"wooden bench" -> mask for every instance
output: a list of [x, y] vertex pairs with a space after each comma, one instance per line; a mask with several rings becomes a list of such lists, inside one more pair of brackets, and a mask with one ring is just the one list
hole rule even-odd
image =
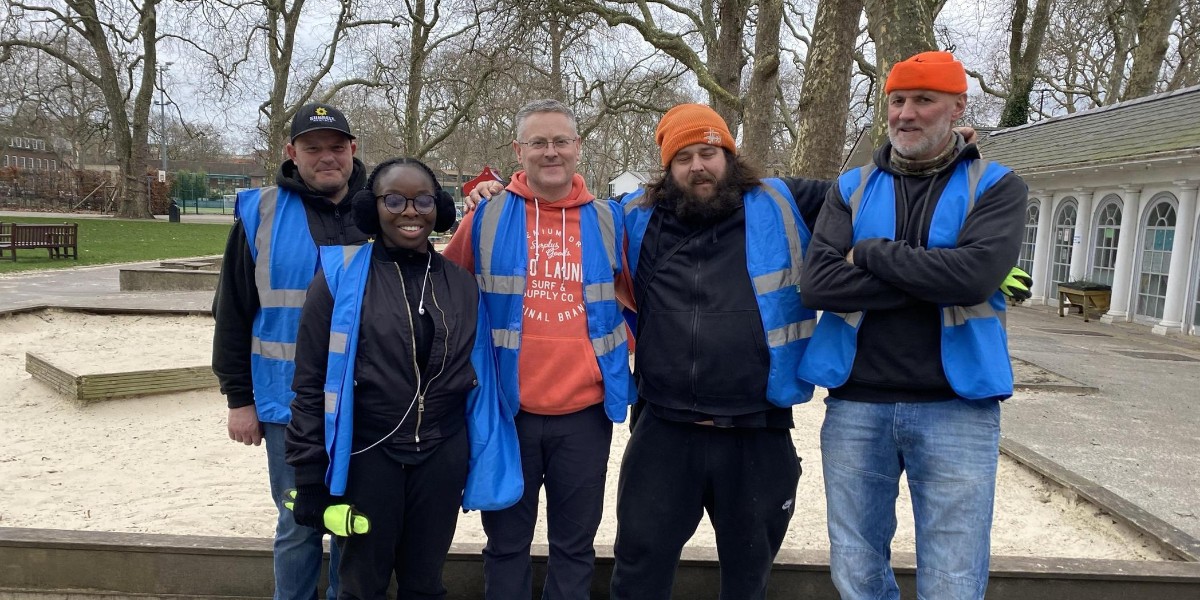
[[16, 223], [0, 223], [0, 259], [6, 250], [11, 253], [11, 260], [15, 262], [17, 250], [46, 248], [51, 258], [69, 258], [78, 259], [78, 223], [67, 223], [51, 225]]

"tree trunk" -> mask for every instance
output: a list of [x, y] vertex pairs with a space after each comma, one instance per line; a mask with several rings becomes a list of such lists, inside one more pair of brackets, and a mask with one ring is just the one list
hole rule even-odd
[[116, 215], [123, 218], [152, 218], [149, 206], [144, 172], [146, 167], [148, 118], [156, 65], [154, 40], [156, 28], [155, 0], [147, 0], [142, 7], [142, 35], [144, 55], [140, 87], [133, 95], [133, 114], [130, 115], [125, 93], [120, 86], [121, 77], [106, 34], [107, 24], [101, 23], [94, 0], [71, 2], [72, 7], [84, 24], [84, 37], [95, 53], [101, 78], [100, 87], [110, 118], [119, 168], [118, 196], [120, 201]]
[[[742, 51], [742, 42], [747, 14], [754, 0], [721, 0], [718, 15], [716, 44], [708, 44], [707, 50], [709, 70], [716, 83], [733, 98], [740, 98], [742, 73], [747, 59]], [[710, 92], [710, 103], [715, 111], [724, 119], [735, 136], [741, 123], [742, 107], [725, 101], [719, 96]], [[776, 46], [778, 46], [778, 24], [776, 24]]]
[[1035, 79], [1043, 41], [1048, 24], [1052, 0], [1038, 0], [1035, 6], [1033, 20], [1026, 38], [1024, 28], [1028, 12], [1027, 0], [1015, 0], [1014, 15], [1011, 26], [1011, 35], [1009, 48], [1010, 76], [1009, 94], [1003, 107], [999, 127], [1010, 127], [1022, 125], [1028, 123], [1030, 110], [1030, 97]]
[[884, 82], [893, 65], [918, 53], [937, 49], [933, 28], [934, 7], [922, 2], [898, 2], [894, 0], [864, 0], [868, 23], [868, 29], [876, 47], [876, 67], [879, 80], [875, 83], [877, 89], [871, 138], [877, 148], [887, 140], [887, 123], [886, 98]]
[[813, 35], [805, 65], [805, 76], [798, 104], [799, 123], [789, 171], [791, 175], [822, 179], [833, 179], [839, 174], [845, 143], [845, 125], [849, 111], [854, 45], [864, 0], [820, 0], [813, 28]]
[[1127, 86], [1121, 98], [1125, 100], [1141, 97], [1154, 93], [1169, 42], [1170, 29], [1175, 18], [1179, 13], [1179, 0], [1149, 0], [1145, 7], [1137, 30], [1138, 44], [1133, 51], [1133, 61]]
[[284, 148], [289, 141], [288, 136], [291, 117], [295, 114], [295, 106], [290, 111], [287, 105], [287, 93], [289, 88], [296, 29], [304, 0], [295, 1], [289, 11], [285, 0], [274, 1], [264, 0], [267, 33], [265, 39], [272, 78], [270, 95], [260, 108], [267, 118], [266, 135], [266, 151], [261, 160], [268, 175], [267, 185], [274, 183], [274, 177], [285, 157]]
[[772, 125], [775, 114], [774, 98], [779, 72], [780, 30], [783, 12], [783, 0], [758, 0], [758, 13], [754, 65], [744, 105], [744, 131], [742, 152], [752, 163], [761, 167], [767, 167], [767, 158], [772, 142]]
[[427, 59], [427, 46], [431, 25], [426, 22], [426, 0], [415, 0], [409, 3], [409, 14], [411, 21], [410, 48], [408, 60], [408, 78], [406, 92], [406, 103], [404, 109], [403, 153], [407, 156], [413, 156], [421, 146], [421, 112], [421, 100], [424, 87], [424, 69]]

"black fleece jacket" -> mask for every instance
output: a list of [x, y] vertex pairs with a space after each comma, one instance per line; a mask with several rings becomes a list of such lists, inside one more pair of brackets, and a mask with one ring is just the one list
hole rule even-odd
[[[382, 451], [403, 464], [418, 464], [441, 443], [466, 426], [466, 395], [478, 384], [470, 359], [475, 337], [479, 293], [472, 275], [429, 249], [428, 256], [386, 252], [378, 242], [374, 247], [363, 300], [354, 376], [354, 410], [352, 451]], [[324, 395], [333, 300], [324, 275], [319, 272], [310, 286], [302, 314], [297, 344], [292, 417], [286, 432], [286, 461], [296, 468], [296, 485], [322, 484], [329, 460], [325, 450]], [[418, 313], [424, 299], [425, 316]]]
[[[212, 366], [230, 409], [254, 404], [253, 387], [251, 375], [251, 345], [253, 321], [260, 307], [255, 277], [255, 264], [242, 222], [236, 220], [228, 238], [212, 309], [216, 324], [214, 333]], [[308, 188], [301, 179], [293, 162], [289, 160], [282, 163], [276, 177], [276, 186], [298, 193], [304, 201], [310, 236], [317, 246], [332, 245], [356, 245], [367, 241], [367, 236], [354, 225], [349, 204], [351, 198], [366, 183], [366, 169], [356, 157], [346, 196], [337, 204]]]
[[[745, 211], [743, 207], [719, 222], [698, 226], [681, 221], [670, 209], [654, 210], [643, 239], [634, 286], [638, 310], [636, 368], [639, 396], [658, 417], [676, 421], [694, 422], [711, 420], [718, 425], [745, 427], [792, 427], [791, 410], [773, 406], [765, 397], [770, 360], [757, 303], [747, 266]], [[783, 179], [810, 231], [831, 182], [799, 179]]]
[[[803, 301], [810, 308], [840, 312], [867, 311], [857, 337], [857, 352], [848, 383], [830, 391], [831, 396], [842, 399], [875, 402], [913, 402], [955, 399], [942, 367], [939, 304], [968, 306], [982, 303], [994, 293], [1018, 257], [1028, 190], [1023, 180], [1010, 172], [981, 196], [961, 228], [955, 249], [926, 249], [933, 212], [956, 163], [980, 157], [974, 144], [964, 146], [951, 164], [929, 177], [906, 177], [895, 173], [890, 167], [890, 143], [875, 152], [875, 165], [896, 175], [896, 229], [894, 241], [882, 238], [866, 239], [852, 245], [853, 233], [850, 210], [836, 187], [830, 190], [818, 219], [802, 276]], [[853, 265], [845, 259], [853, 248]]]

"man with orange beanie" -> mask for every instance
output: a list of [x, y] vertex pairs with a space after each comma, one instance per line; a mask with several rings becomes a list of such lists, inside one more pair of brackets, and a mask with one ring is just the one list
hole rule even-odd
[[810, 238], [810, 229], [831, 182], [764, 179], [737, 152], [734, 138], [722, 118], [708, 106], [683, 103], [663, 115], [655, 134], [665, 175], [624, 199], [628, 270], [636, 313], [629, 316], [638, 344], [635, 373], [641, 410], [624, 453], [619, 480], [614, 573], [610, 593], [614, 600], [669, 600], [680, 553], [706, 511], [716, 534], [722, 600], [765, 599], [771, 563], [778, 552], [794, 510], [794, 500], [801, 469], [789, 431], [793, 426], [791, 406], [811, 399], [813, 387], [798, 379], [795, 372], [817, 315], [802, 305], [799, 289], [801, 258]]
[[549, 555], [542, 599], [551, 600], [583, 600], [589, 597], [595, 557], [593, 542], [601, 519], [613, 421], [624, 421], [633, 392], [628, 360], [627, 329], [617, 305], [613, 283], [622, 271], [621, 246], [624, 240], [620, 205], [614, 201], [595, 199], [576, 170], [582, 145], [573, 112], [557, 100], [537, 100], [524, 105], [516, 115], [516, 140], [511, 144], [523, 169], [514, 175], [505, 192], [482, 204], [463, 221], [443, 255], [476, 275], [482, 300], [494, 327], [492, 336], [504, 395], [519, 400], [520, 410], [516, 418], [524, 480], [524, 497], [513, 507], [481, 514], [488, 540], [484, 552], [484, 597], [489, 600], [529, 600], [532, 596], [531, 546], [537, 518], [540, 489], [546, 487]]
[[948, 52], [923, 52], [895, 65], [886, 79], [889, 142], [875, 152], [873, 163], [843, 174], [829, 194], [815, 227], [801, 282], [806, 306], [824, 311], [798, 372], [804, 380], [830, 389], [821, 438], [833, 580], [844, 600], [900, 598], [888, 557], [896, 525], [895, 504], [901, 475], [906, 473], [913, 504], [917, 545], [917, 593], [920, 598], [982, 599], [987, 584], [1000, 418], [999, 402], [1012, 394], [1012, 375], [1004, 326], [1005, 299], [997, 288], [1018, 256], [1027, 194], [1026, 184], [1007, 167], [987, 161], [951, 127], [964, 113], [967, 87], [964, 67]]

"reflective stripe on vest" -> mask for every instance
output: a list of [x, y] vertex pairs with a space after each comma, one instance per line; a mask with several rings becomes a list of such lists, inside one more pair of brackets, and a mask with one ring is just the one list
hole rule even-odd
[[324, 432], [325, 448], [330, 461], [325, 477], [325, 482], [332, 495], [341, 497], [346, 491], [353, 438], [354, 402], [354, 373], [363, 298], [371, 261], [372, 243], [359, 246], [324, 246], [320, 248], [320, 261], [333, 301], [324, 392], [325, 397]]
[[[942, 365], [954, 393], [965, 399], [996, 399], [1010, 396], [1012, 392], [1012, 374], [1007, 351], [1004, 296], [997, 290], [987, 301], [973, 306], [940, 305], [942, 325]], [[1010, 171], [1006, 166], [981, 160], [958, 162], [938, 201], [931, 221], [926, 248], [955, 248], [960, 229], [980, 196]], [[838, 181], [839, 192], [852, 211], [853, 243], [870, 238], [894, 239], [896, 230], [895, 179], [890, 173], [876, 169], [873, 163], [843, 174]], [[799, 372], [803, 379], [828, 388], [842, 387], [849, 379], [857, 349], [857, 334], [864, 318], [864, 312], [840, 313], [826, 311], [820, 319], [808, 353], [801, 362]]]
[[[796, 377], [796, 369], [805, 352], [816, 325], [816, 312], [803, 306], [799, 286], [802, 267], [802, 258], [811, 237], [786, 186], [780, 179], [763, 179], [763, 185], [745, 195], [746, 251], [747, 269], [753, 286], [770, 358], [770, 365], [766, 391], [768, 401], [784, 408], [810, 400], [814, 386]], [[626, 259], [632, 273], [636, 273], [640, 249], [654, 207], [644, 205], [642, 192], [638, 191], [626, 197], [623, 202], [628, 243]], [[635, 315], [627, 313], [631, 328], [635, 326]]]
[[[513, 194], [506, 193], [479, 205], [472, 233], [474, 244], [476, 277], [492, 328], [492, 342], [496, 349], [502, 390], [509, 399], [519, 399], [519, 378], [518, 365], [523, 317], [522, 312], [528, 266], [525, 200]], [[616, 301], [614, 275], [620, 272], [619, 249], [624, 240], [623, 222], [617, 218], [619, 207], [615, 202], [596, 200], [579, 207], [584, 301], [589, 336], [604, 382], [606, 415], [615, 422], [624, 422], [628, 405], [636, 399], [628, 363], [627, 331]]]
[[238, 194], [235, 212], [242, 223], [255, 265], [255, 280], [260, 306], [253, 323], [251, 346], [251, 368], [256, 410], [260, 421], [271, 423], [287, 423], [290, 419], [290, 404], [294, 396], [291, 387], [294, 370], [295, 344], [300, 314], [318, 261], [316, 246], [311, 237], [303, 201], [297, 194], [273, 186], [243, 191]]

